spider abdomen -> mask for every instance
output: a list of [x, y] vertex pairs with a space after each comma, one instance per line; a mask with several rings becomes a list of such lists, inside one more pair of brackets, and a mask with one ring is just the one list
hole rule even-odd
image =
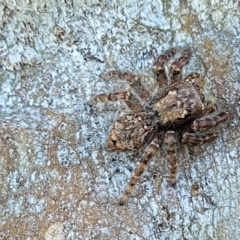
[[117, 151], [134, 150], [140, 148], [148, 134], [152, 131], [154, 127], [154, 123], [151, 120], [151, 116], [149, 115], [145, 112], [139, 112], [141, 111], [125, 115], [119, 118], [114, 125], [113, 128], [110, 133], [108, 138], [107, 143], [109, 149]]

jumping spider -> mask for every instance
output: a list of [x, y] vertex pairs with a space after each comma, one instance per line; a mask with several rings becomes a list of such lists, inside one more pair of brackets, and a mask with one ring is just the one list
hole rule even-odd
[[108, 72], [102, 75], [103, 79], [117, 78], [126, 81], [133, 87], [135, 91], [145, 102], [144, 107], [130, 91], [124, 91], [106, 94], [101, 94], [94, 97], [89, 104], [92, 105], [98, 102], [114, 101], [123, 100], [132, 111], [132, 113], [124, 115], [117, 120], [112, 129], [108, 137], [107, 144], [111, 150], [118, 151], [136, 150], [147, 145], [141, 158], [140, 163], [136, 168], [130, 181], [120, 201], [120, 205], [124, 205], [137, 182], [145, 169], [147, 164], [151, 158], [161, 146], [165, 149], [170, 169], [170, 184], [175, 185], [176, 181], [177, 159], [177, 152], [180, 144], [196, 145], [211, 142], [217, 138], [219, 134], [215, 131], [211, 132], [204, 132], [228, 120], [231, 116], [231, 110], [228, 110], [213, 114], [217, 107], [213, 99], [206, 92], [205, 80], [199, 73], [191, 73], [182, 79], [182, 68], [187, 65], [191, 56], [190, 49], [171, 48], [158, 57], [153, 65], [153, 69], [156, 79], [160, 86], [167, 84], [166, 88], [160, 89], [150, 100], [149, 93], [141, 86], [139, 77], [130, 73], [115, 71]]

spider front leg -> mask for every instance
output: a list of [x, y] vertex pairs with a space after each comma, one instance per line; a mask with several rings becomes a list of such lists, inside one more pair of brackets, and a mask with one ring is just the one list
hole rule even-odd
[[169, 59], [175, 55], [178, 49], [175, 47], [173, 48], [171, 48], [166, 51], [162, 54], [158, 56], [157, 60], [154, 62], [153, 67], [152, 66], [154, 72], [163, 72], [164, 68], [164, 66]]
[[160, 88], [167, 85], [168, 84], [167, 80], [168, 81], [165, 70], [164, 69], [165, 64], [169, 61], [169, 59], [173, 57], [176, 53], [177, 52], [177, 48], [172, 48], [166, 51], [158, 57], [154, 63], [152, 68], [154, 73], [155, 73], [157, 82], [158, 82]]
[[165, 66], [165, 70], [166, 74], [168, 77], [168, 81], [169, 83], [171, 79], [172, 84], [174, 82], [180, 81], [182, 78], [182, 71], [183, 67], [187, 65], [191, 57], [191, 50], [187, 48], [180, 51], [179, 56], [176, 57], [176, 61], [175, 58], [173, 61], [175, 62], [170, 61], [169, 63], [169, 67], [168, 65]]
[[122, 91], [124, 92], [119, 92], [100, 94], [94, 97], [89, 103], [90, 107], [91, 106], [98, 102], [116, 101], [123, 100], [127, 105], [130, 109], [136, 111], [144, 109], [142, 107], [135, 97], [128, 91]]
[[176, 133], [173, 131], [167, 131], [165, 135], [164, 143], [167, 153], [167, 159], [169, 163], [170, 171], [170, 183], [173, 187], [176, 183], [176, 177], [177, 163], [177, 159], [176, 152], [178, 148], [178, 139]]
[[149, 94], [143, 87], [140, 82], [140, 77], [137, 76], [133, 74], [127, 72], [115, 71], [112, 71], [105, 73], [100, 76], [105, 80], [114, 79], [118, 79], [122, 80], [127, 81], [140, 97], [144, 99], [148, 98]]
[[183, 49], [171, 48], [157, 58], [157, 59], [153, 65], [153, 70], [156, 75], [156, 78], [160, 86], [161, 87], [165, 85], [169, 85], [173, 83], [182, 79], [182, 68], [186, 65], [188, 64], [189, 60], [191, 57], [191, 50], [187, 48], [182, 50]]
[[171, 70], [173, 75], [177, 76], [182, 72], [182, 68], [187, 65], [191, 57], [191, 50], [189, 48], [185, 48], [187, 49], [184, 49], [181, 53], [180, 57], [171, 64]]
[[201, 100], [204, 104], [204, 107], [201, 112], [200, 116], [206, 115], [216, 111], [217, 107], [215, 100], [213, 97], [208, 97], [207, 101], [205, 98], [204, 92], [205, 88], [206, 85], [204, 76], [203, 76], [198, 73], [194, 72], [192, 73], [187, 75], [182, 81], [182, 82], [189, 83], [196, 89]]
[[155, 137], [151, 142], [149, 146], [146, 148], [143, 156], [139, 164], [135, 170], [129, 183], [121, 199], [120, 200], [119, 205], [121, 205], [121, 206], [125, 204], [129, 197], [129, 196], [133, 190], [134, 187], [140, 178], [146, 167], [149, 161], [159, 148], [161, 144], [161, 140], [159, 137]]

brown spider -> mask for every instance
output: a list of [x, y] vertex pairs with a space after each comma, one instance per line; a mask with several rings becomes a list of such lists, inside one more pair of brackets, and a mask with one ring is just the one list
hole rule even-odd
[[[214, 131], [213, 132], [201, 133], [228, 120], [231, 116], [231, 110], [227, 110], [222, 112], [208, 115], [215, 111], [217, 106], [211, 97], [207, 97], [204, 78], [199, 73], [191, 73], [182, 80], [182, 69], [188, 62], [191, 56], [191, 52], [189, 49], [171, 48], [157, 58], [153, 66], [153, 70], [160, 86], [168, 83], [164, 89], [159, 89], [155, 96], [146, 102], [143, 107], [130, 91], [124, 91], [106, 94], [102, 94], [95, 96], [89, 104], [92, 105], [98, 102], [114, 101], [123, 100], [133, 112], [125, 115], [119, 118], [114, 125], [108, 137], [107, 144], [111, 150], [118, 151], [136, 150], [147, 144], [139, 164], [136, 168], [130, 181], [120, 201], [120, 205], [124, 205], [137, 182], [145, 169], [147, 164], [151, 158], [162, 145], [165, 149], [170, 169], [170, 184], [175, 185], [176, 181], [177, 159], [176, 153], [180, 144], [196, 145], [211, 142], [218, 137], [218, 133]], [[112, 71], [102, 75], [102, 79], [118, 78], [128, 82], [143, 100], [149, 98], [149, 93], [141, 86], [139, 77], [130, 73], [116, 71]]]

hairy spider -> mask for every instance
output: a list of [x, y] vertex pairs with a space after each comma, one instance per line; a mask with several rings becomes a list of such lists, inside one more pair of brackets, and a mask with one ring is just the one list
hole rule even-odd
[[[161, 146], [165, 149], [170, 169], [170, 184], [175, 185], [176, 181], [177, 159], [176, 154], [180, 144], [196, 145], [211, 142], [217, 138], [219, 134], [215, 131], [211, 132], [204, 132], [228, 120], [231, 116], [231, 109], [213, 114], [217, 107], [213, 99], [207, 94], [204, 77], [197, 73], [191, 73], [182, 79], [182, 68], [187, 65], [191, 55], [190, 49], [176, 48], [171, 48], [158, 57], [153, 65], [153, 69], [157, 81], [160, 87], [158, 91], [150, 100], [149, 93], [141, 86], [139, 77], [130, 73], [113, 71], [101, 75], [103, 79], [107, 79], [116, 78], [127, 81], [133, 88], [140, 98], [145, 99], [145, 103], [143, 107], [134, 95], [128, 91], [124, 91], [97, 95], [88, 103], [91, 105], [100, 102], [123, 100], [132, 111], [132, 113], [124, 115], [117, 120], [112, 129], [108, 137], [107, 144], [110, 149], [116, 151], [139, 150], [143, 145], [147, 145], [141, 158], [140, 163], [136, 168], [130, 181], [120, 201], [120, 205], [124, 205], [151, 158]], [[161, 89], [164, 84], [168, 85]]]

